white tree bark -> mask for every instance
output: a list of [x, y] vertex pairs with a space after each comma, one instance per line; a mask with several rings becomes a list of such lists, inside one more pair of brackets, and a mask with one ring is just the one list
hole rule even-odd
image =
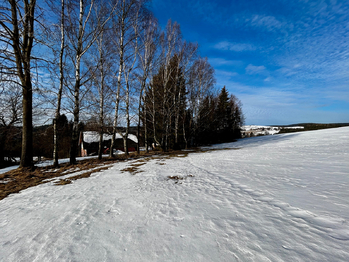
[[60, 27], [61, 35], [61, 42], [59, 58], [59, 65], [60, 81], [58, 93], [57, 98], [57, 106], [55, 114], [54, 125], [54, 143], [53, 152], [54, 166], [58, 167], [58, 131], [57, 122], [59, 118], [60, 114], [63, 85], [64, 76], [63, 67], [63, 60], [65, 45], [65, 32], [64, 25], [65, 27], [64, 20], [65, 0], [61, 0], [61, 23]]

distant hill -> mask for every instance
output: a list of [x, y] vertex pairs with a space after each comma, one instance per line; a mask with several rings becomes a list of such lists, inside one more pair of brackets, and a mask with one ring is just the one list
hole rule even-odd
[[287, 133], [307, 131], [308, 131], [331, 128], [336, 128], [340, 127], [349, 126], [349, 123], [333, 123], [329, 124], [313, 123], [298, 123], [300, 124], [284, 125], [261, 126], [257, 125], [246, 125], [241, 127], [241, 135], [244, 139], [244, 137], [258, 136], [271, 135], [283, 133]]
[[[298, 124], [294, 124], [290, 125], [280, 126], [281, 127], [285, 127], [302, 126], [305, 128], [300, 131], [309, 131], [323, 129], [332, 128], [336, 128], [340, 127], [349, 126], [349, 123], [332, 123], [328, 124], [318, 123], [300, 123]], [[288, 129], [282, 128], [279, 133], [287, 133], [294, 132], [298, 132], [301, 130], [293, 129]]]

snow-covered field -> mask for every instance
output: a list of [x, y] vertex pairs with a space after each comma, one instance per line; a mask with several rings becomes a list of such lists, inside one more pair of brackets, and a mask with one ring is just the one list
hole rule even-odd
[[[349, 261], [349, 127], [244, 139], [234, 143], [213, 146], [218, 150], [166, 158], [154, 158], [144, 162], [135, 160], [116, 164], [109, 170], [97, 173], [88, 178], [77, 180], [65, 186], [55, 186], [49, 183], [25, 190], [0, 201], [0, 261]], [[138, 172], [133, 175], [121, 169], [138, 165]], [[168, 176], [180, 177], [184, 180], [168, 179]]]
[[302, 131], [304, 128], [303, 126], [280, 127], [278, 126], [266, 126], [250, 125], [246, 125], [241, 127], [241, 132], [243, 137], [248, 137], [252, 136], [251, 133], [254, 136], [263, 135], [272, 135], [277, 134], [283, 129], [290, 129]]

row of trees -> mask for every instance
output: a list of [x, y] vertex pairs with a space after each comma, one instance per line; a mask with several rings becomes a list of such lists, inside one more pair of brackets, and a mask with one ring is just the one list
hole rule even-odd
[[[74, 164], [78, 153], [79, 125], [81, 121], [95, 122], [102, 142], [104, 133], [111, 132], [113, 136], [110, 149], [115, 144], [115, 133], [120, 131], [124, 139], [125, 152], [128, 153], [127, 139], [131, 125], [138, 125], [138, 136], [142, 138], [147, 148], [150, 143], [158, 144], [165, 150], [219, 141], [214, 139], [216, 132], [225, 134], [219, 137], [233, 138], [228, 130], [235, 132], [243, 121], [240, 102], [233, 96], [229, 97], [225, 87], [218, 96], [215, 91], [214, 71], [207, 59], [199, 56], [197, 44], [186, 42], [182, 37], [179, 24], [169, 21], [164, 31], [160, 29], [156, 20], [147, 8], [148, 2], [144, 0], [69, 0], [38, 2], [34, 0], [4, 0], [0, 7], [0, 83], [1, 107], [7, 110], [0, 113], [1, 126], [0, 144], [7, 139], [9, 127], [22, 122], [22, 142], [21, 167], [31, 166], [33, 162], [33, 120], [53, 119], [53, 148], [54, 164], [58, 165], [58, 143], [61, 131], [57, 123], [64, 113], [72, 118], [70, 150], [70, 162]], [[102, 146], [98, 156], [102, 157]], [[215, 119], [206, 124], [209, 118]], [[112, 149], [109, 156], [113, 156]], [[224, 92], [226, 98], [222, 98]], [[121, 132], [120, 126], [124, 126]]]

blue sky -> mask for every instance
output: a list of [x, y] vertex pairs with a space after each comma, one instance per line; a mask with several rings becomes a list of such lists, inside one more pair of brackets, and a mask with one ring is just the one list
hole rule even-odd
[[163, 29], [170, 18], [180, 24], [183, 38], [189, 41], [199, 43], [201, 56], [207, 56], [211, 64], [215, 69], [218, 89], [224, 86], [242, 101], [247, 124], [276, 125], [310, 122], [327, 123], [349, 122], [349, 1], [326, 0], [328, 1], [284, 0], [261, 1], [257, 0], [212, 1], [204, 0], [153, 0], [151, 8]]

